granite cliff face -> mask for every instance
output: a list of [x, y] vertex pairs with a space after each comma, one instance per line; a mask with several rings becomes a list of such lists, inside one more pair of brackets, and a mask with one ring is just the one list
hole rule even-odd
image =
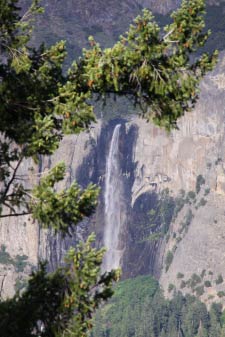
[[[98, 208], [88, 227], [84, 222], [64, 241], [60, 236], [56, 237], [49, 232], [41, 230], [28, 218], [11, 219], [0, 224], [1, 266], [1, 281], [7, 294], [12, 294], [15, 288], [22, 286], [24, 276], [37, 264], [38, 258], [48, 258], [49, 268], [53, 269], [60, 263], [67, 248], [76, 243], [78, 239], [84, 239], [90, 231], [95, 230], [97, 236], [96, 245], [102, 246], [104, 234], [104, 201], [106, 162], [112, 135], [116, 125], [121, 124], [118, 145], [120, 168], [120, 181], [124, 189], [123, 208], [124, 226], [119, 238], [123, 247], [123, 255], [121, 263], [125, 277], [146, 273], [151, 273], [158, 277], [166, 292], [171, 285], [186, 292], [198, 292], [206, 302], [218, 298], [217, 293], [225, 289], [224, 282], [217, 282], [219, 274], [224, 276], [225, 248], [224, 206], [225, 202], [225, 123], [225, 94], [225, 59], [223, 54], [217, 69], [202, 82], [200, 99], [194, 111], [183, 117], [179, 123], [179, 129], [169, 134], [134, 116], [128, 120], [118, 119], [107, 122], [102, 121], [92, 127], [88, 133], [83, 133], [77, 136], [69, 136], [64, 139], [55, 155], [49, 158], [43, 158], [41, 166], [29, 175], [30, 182], [37, 182], [37, 174], [48, 169], [60, 160], [67, 162], [67, 175], [63, 185], [69, 185], [75, 178], [84, 187], [91, 181], [100, 185], [102, 189]], [[151, 210], [160, 213], [168, 214], [164, 228], [161, 232], [162, 216], [153, 219], [157, 222], [152, 225], [149, 214]], [[196, 285], [190, 285], [194, 273], [199, 277]], [[24, 163], [23, 172], [27, 173], [31, 163]], [[162, 200], [167, 201], [162, 210]], [[167, 199], [162, 196], [167, 191]]]
[[[111, 141], [116, 125], [121, 124], [118, 142], [119, 179], [124, 194], [120, 202], [123, 227], [120, 233], [120, 245], [124, 251], [121, 261], [124, 277], [150, 273], [158, 278], [167, 295], [175, 288], [196, 294], [208, 303], [213, 300], [223, 300], [224, 283], [225, 247], [224, 207], [225, 201], [225, 74], [225, 57], [223, 53], [216, 70], [204, 79], [201, 85], [200, 99], [194, 111], [183, 117], [179, 122], [179, 129], [169, 134], [135, 116], [107, 121], [101, 120], [86, 133], [65, 138], [53, 157], [42, 159], [41, 165], [29, 171], [33, 164], [29, 162], [25, 162], [20, 173], [27, 175], [27, 185], [37, 182], [40, 173], [47, 170], [59, 161], [64, 160], [67, 165], [67, 175], [62, 185], [67, 187], [75, 178], [84, 188], [90, 181], [99, 185], [102, 189], [96, 214], [90, 219], [79, 225], [66, 239], [42, 229], [28, 217], [6, 220], [0, 224], [0, 283], [3, 296], [12, 295], [15, 290], [23, 287], [26, 275], [37, 265], [38, 259], [47, 259], [51, 271], [62, 261], [64, 253], [70, 245], [75, 245], [79, 239], [84, 239], [93, 229], [96, 233], [96, 246], [102, 246], [104, 239], [104, 224], [106, 165]], [[46, 12], [43, 28], [40, 36], [51, 42], [61, 36], [69, 37], [69, 47], [73, 51], [79, 53], [85, 39], [94, 31], [103, 43], [110, 44], [125, 29], [130, 21], [143, 7], [148, 6], [156, 12], [164, 14], [178, 5], [180, 1], [167, 0], [155, 2], [151, 0], [138, 1], [109, 2], [105, 7], [105, 2], [67, 1], [45, 0]], [[65, 16], [69, 14], [70, 23], [65, 25]], [[44, 30], [46, 21], [53, 30]], [[218, 4], [211, 0], [210, 5]], [[96, 15], [99, 19], [96, 26]]]
[[[216, 70], [205, 79], [201, 86], [201, 93], [199, 102], [193, 112], [183, 117], [179, 123], [179, 130], [174, 131], [169, 135], [164, 134], [161, 130], [146, 125], [143, 121], [139, 121], [139, 136], [134, 151], [134, 160], [138, 162], [135, 175], [135, 180], [132, 190], [133, 203], [142, 194], [153, 190], [158, 192], [168, 187], [171, 194], [177, 198], [176, 203], [183, 201], [183, 206], [172, 220], [166, 237], [162, 240], [160, 254], [162, 258], [161, 265], [160, 281], [166, 293], [173, 285], [185, 292], [192, 292], [198, 295], [207, 302], [218, 299], [217, 293], [224, 290], [224, 282], [218, 282], [218, 278], [221, 273], [224, 278], [225, 248], [224, 206], [225, 196], [224, 132], [225, 104], [225, 79], [224, 72], [225, 61], [224, 56]], [[185, 190], [186, 196], [181, 196]], [[191, 281], [196, 278], [196, 283]]]

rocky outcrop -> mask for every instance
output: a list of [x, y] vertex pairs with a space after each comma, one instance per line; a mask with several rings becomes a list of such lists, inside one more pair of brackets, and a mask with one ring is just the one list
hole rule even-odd
[[[10, 296], [15, 293], [15, 290], [19, 290], [24, 284], [24, 277], [29, 274], [34, 267], [37, 266], [38, 260], [39, 242], [40, 232], [39, 228], [34, 222], [30, 216], [20, 216], [16, 217], [2, 218], [0, 221], [0, 295], [3, 297]], [[35, 182], [37, 182], [38, 172], [38, 168], [29, 161], [24, 161], [21, 166], [21, 168], [18, 173], [20, 178], [26, 181], [26, 186], [29, 187]], [[8, 210], [3, 209], [3, 214], [8, 212]]]
[[[225, 197], [225, 151], [224, 147], [225, 133], [225, 88], [224, 81], [225, 61], [223, 57], [216, 70], [205, 78], [201, 86], [200, 100], [193, 112], [186, 115], [179, 122], [179, 130], [175, 130], [169, 135], [143, 121], [135, 121], [139, 127], [138, 137], [134, 151], [134, 159], [137, 163], [134, 182], [132, 190], [132, 205], [141, 194], [154, 191], [160, 192], [167, 187], [173, 196], [178, 197], [180, 189], [189, 192], [190, 199], [186, 199], [185, 204], [180, 212], [174, 218], [170, 226], [169, 233], [162, 242], [160, 252], [162, 260], [160, 281], [166, 293], [175, 286], [177, 290], [197, 294], [205, 301], [209, 303], [213, 300], [219, 300], [223, 302], [225, 285], [224, 281], [218, 282], [220, 274], [224, 277], [225, 249], [224, 207]], [[197, 283], [191, 279], [197, 278]]]

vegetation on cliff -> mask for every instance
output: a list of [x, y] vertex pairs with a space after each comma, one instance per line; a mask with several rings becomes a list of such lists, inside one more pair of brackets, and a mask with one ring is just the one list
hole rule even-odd
[[95, 316], [93, 331], [91, 337], [144, 337], [148, 336], [155, 337], [173, 337], [177, 336], [188, 337], [223, 337], [225, 329], [225, 314], [220, 304], [213, 304], [208, 311], [206, 307], [197, 297], [189, 295], [184, 296], [179, 292], [175, 292], [171, 300], [165, 298], [162, 291], [156, 281], [149, 276], [139, 276], [139, 277], [121, 282], [115, 287], [115, 293], [111, 300], [98, 311]]

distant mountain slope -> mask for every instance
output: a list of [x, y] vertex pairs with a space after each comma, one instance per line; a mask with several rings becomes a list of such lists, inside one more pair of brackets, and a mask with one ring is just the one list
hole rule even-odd
[[[80, 55], [83, 47], [88, 47], [88, 36], [92, 35], [104, 46], [111, 46], [118, 38], [121, 33], [125, 32], [132, 21], [141, 11], [145, 7], [151, 9], [155, 14], [158, 21], [163, 25], [169, 21], [169, 13], [180, 5], [181, 0], [122, 0], [124, 1], [116, 0], [100, 0], [43, 0], [42, 4], [45, 9], [45, 14], [38, 19], [35, 42], [37, 44], [44, 41], [50, 44], [62, 39], [67, 40], [67, 45], [70, 60], [74, 59]], [[225, 8], [225, 0], [208, 0], [206, 22], [206, 26], [211, 29], [213, 33], [205, 49], [211, 50], [216, 48], [225, 49], [225, 26], [224, 22]], [[22, 7], [26, 8], [28, 4], [28, 0], [21, 0]]]

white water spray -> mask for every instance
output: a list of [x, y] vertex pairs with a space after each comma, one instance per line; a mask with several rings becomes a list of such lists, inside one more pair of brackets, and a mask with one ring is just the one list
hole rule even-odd
[[123, 252], [120, 243], [120, 237], [121, 231], [123, 224], [123, 219], [121, 197], [123, 189], [122, 186], [121, 173], [119, 157], [119, 139], [120, 129], [121, 125], [119, 124], [115, 127], [111, 141], [108, 158], [106, 164], [105, 189], [104, 199], [105, 203], [105, 220], [104, 241], [104, 245], [107, 249], [103, 262], [103, 270], [106, 271], [120, 267], [120, 262]]

